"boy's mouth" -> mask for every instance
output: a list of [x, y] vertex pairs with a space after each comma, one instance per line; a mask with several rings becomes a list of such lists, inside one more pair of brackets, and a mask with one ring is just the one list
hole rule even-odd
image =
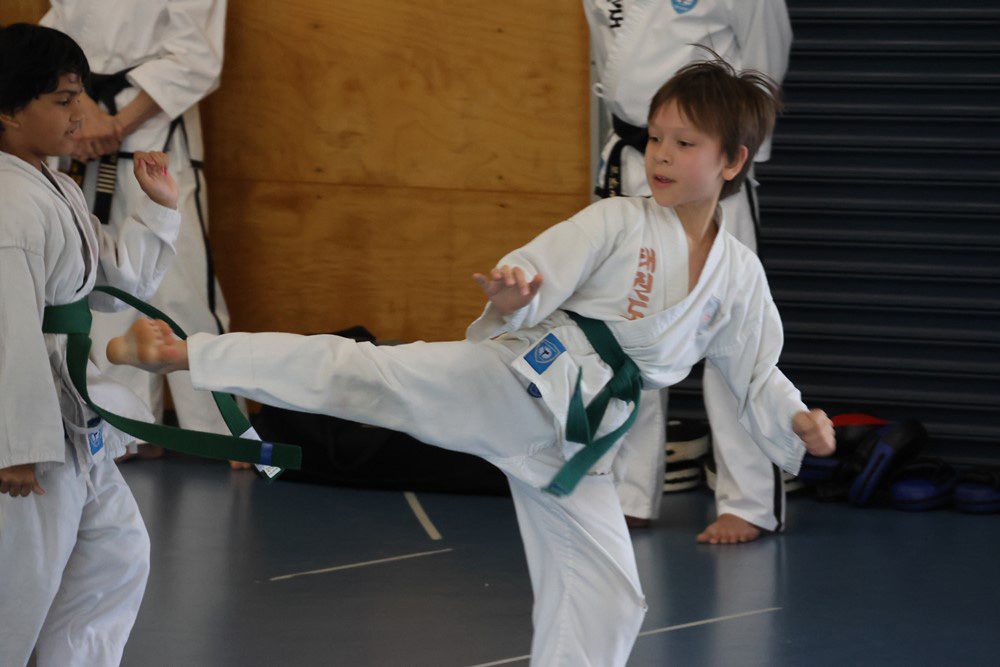
[[667, 185], [671, 184], [675, 182], [674, 180], [667, 177], [658, 175], [654, 175], [654, 180], [660, 184]]

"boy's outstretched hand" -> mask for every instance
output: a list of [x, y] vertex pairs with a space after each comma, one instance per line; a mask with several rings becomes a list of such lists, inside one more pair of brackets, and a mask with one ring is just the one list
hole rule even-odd
[[473, 278], [481, 287], [493, 306], [503, 314], [508, 315], [513, 313], [530, 303], [542, 284], [542, 276], [538, 273], [530, 282], [526, 278], [524, 272], [521, 268], [504, 265], [493, 270], [489, 276], [477, 273], [473, 274]]
[[35, 473], [35, 463], [16, 465], [0, 469], [0, 495], [8, 494], [12, 497], [26, 497], [33, 492], [39, 495], [44, 495], [44, 491], [38, 482]]
[[135, 152], [133, 159], [134, 173], [143, 191], [156, 203], [167, 208], [176, 209], [179, 195], [177, 185], [168, 170], [169, 160], [168, 156], [162, 152]]
[[795, 414], [792, 421], [793, 430], [803, 441], [808, 452], [815, 456], [823, 457], [832, 455], [836, 449], [834, 425], [823, 410], [814, 409], [807, 412], [801, 411]]
[[143, 319], [136, 320], [125, 335], [111, 339], [106, 348], [107, 359], [112, 363], [122, 365], [129, 365], [155, 373], [166, 373], [179, 370], [188, 370], [187, 343], [175, 336], [169, 326], [161, 320]]

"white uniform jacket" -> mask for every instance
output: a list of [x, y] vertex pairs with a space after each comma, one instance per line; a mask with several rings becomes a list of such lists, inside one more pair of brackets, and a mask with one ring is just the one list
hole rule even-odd
[[67, 33], [78, 42], [88, 59], [92, 71], [102, 74], [112, 74], [133, 67], [127, 78], [133, 86], [121, 92], [115, 100], [120, 110], [143, 89], [164, 111], [145, 123], [123, 142], [121, 151], [159, 150], [164, 147], [171, 121], [183, 114], [191, 145], [190, 150], [192, 159], [203, 160], [201, 134], [197, 103], [218, 87], [223, 61], [226, 0], [143, 0], [139, 2], [122, 2], [118, 0], [51, 0], [51, 10], [40, 20], [41, 24]]
[[[639, 366], [646, 389], [663, 388], [684, 379], [696, 363], [707, 356], [720, 370], [738, 400], [740, 421], [768, 457], [786, 471], [797, 473], [805, 447], [790, 427], [794, 413], [806, 409], [799, 392], [776, 366], [783, 344], [783, 329], [758, 257], [721, 227], [696, 286], [677, 301], [677, 290], [667, 279], [687, 281], [687, 246], [680, 223], [672, 209], [658, 206], [652, 199], [619, 197], [597, 202], [503, 258], [499, 264], [522, 267], [529, 279], [540, 272], [544, 281], [533, 302], [506, 318], [488, 305], [483, 315], [466, 330], [469, 341], [480, 341], [503, 334], [524, 339], [525, 349], [513, 365], [514, 370], [533, 383], [561, 426], [560, 437], [568, 458], [581, 446], [564, 441], [566, 411], [579, 369], [583, 372], [582, 392], [586, 403], [607, 381], [612, 373], [561, 310], [567, 310], [606, 322], [626, 354]], [[606, 432], [622, 422], [629, 409], [620, 401], [613, 401], [599, 432]]]
[[[66, 336], [41, 334], [44, 306], [69, 304], [90, 293], [95, 284], [113, 285], [146, 300], [154, 293], [174, 254], [173, 246], [180, 224], [180, 215], [149, 200], [122, 224], [118, 236], [111, 236], [89, 212], [81, 190], [66, 174], [50, 172], [59, 189], [41, 172], [17, 157], [0, 151], [0, 299], [0, 468], [29, 463], [64, 463], [67, 437], [77, 447], [77, 462], [89, 460], [85, 425], [96, 415], [87, 408], [71, 383], [65, 360]], [[101, 379], [92, 362], [88, 370], [89, 392], [95, 403], [125, 416], [152, 421], [148, 410], [125, 388]], [[105, 455], [114, 456], [123, 452], [129, 437], [108, 427], [104, 429]], [[91, 294], [90, 307], [107, 312], [125, 306], [104, 294]]]

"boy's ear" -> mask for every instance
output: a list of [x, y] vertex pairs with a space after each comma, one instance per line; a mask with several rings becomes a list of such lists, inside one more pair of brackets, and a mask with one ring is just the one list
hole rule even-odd
[[19, 122], [16, 121], [13, 116], [6, 114], [0, 114], [0, 124], [6, 126], [15, 127], [13, 128], [19, 127]]
[[740, 144], [737, 155], [732, 160], [728, 161], [723, 170], [723, 174], [724, 180], [729, 181], [736, 177], [742, 169], [748, 157], [749, 153], [748, 148]]

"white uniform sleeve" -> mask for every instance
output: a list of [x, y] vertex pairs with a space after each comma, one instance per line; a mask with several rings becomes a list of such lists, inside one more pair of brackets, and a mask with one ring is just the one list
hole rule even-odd
[[[793, 36], [787, 8], [784, 0], [755, 0], [751, 2], [744, 0], [731, 0], [730, 7], [732, 26], [740, 48], [741, 64], [744, 69], [755, 69], [767, 75], [781, 85], [787, 71], [790, 51]], [[765, 162], [770, 156], [771, 139], [769, 136], [760, 148], [755, 161]]]
[[728, 331], [721, 337], [719, 348], [710, 350], [708, 356], [721, 372], [738, 400], [740, 422], [768, 458], [783, 469], [797, 475], [806, 446], [792, 429], [792, 418], [797, 412], [806, 410], [799, 391], [777, 367], [783, 344], [783, 330], [777, 310], [761, 274], [759, 287], [748, 299], [746, 312], [736, 315], [727, 326]]
[[586, 209], [572, 218], [550, 228], [521, 248], [510, 253], [500, 260], [497, 266], [509, 265], [522, 268], [528, 281], [538, 274], [542, 275], [543, 283], [534, 299], [520, 310], [507, 316], [502, 315], [489, 302], [480, 317], [467, 328], [466, 339], [475, 343], [505, 333], [536, 325], [561, 306], [613, 250], [613, 244], [607, 240], [599, 204]]
[[42, 257], [20, 247], [0, 246], [0, 418], [0, 468], [29, 463], [63, 462], [65, 450], [61, 414], [41, 326], [41, 313], [44, 306], [44, 269]]
[[162, 56], [138, 66], [128, 74], [129, 81], [149, 94], [171, 119], [177, 118], [218, 87], [223, 61], [226, 6], [226, 0], [171, 0], [165, 4], [169, 23], [161, 50]]
[[[92, 217], [92, 223], [97, 233], [99, 248], [99, 260], [97, 284], [117, 287], [143, 300], [150, 298], [158, 287], [175, 254], [174, 246], [180, 229], [180, 215], [178, 211], [161, 206], [144, 196], [137, 211], [124, 220], [119, 227], [117, 236], [112, 233], [112, 227], [100, 224], [96, 217]], [[124, 308], [124, 304], [102, 293], [95, 292], [90, 295], [90, 303], [93, 308], [106, 312]]]

